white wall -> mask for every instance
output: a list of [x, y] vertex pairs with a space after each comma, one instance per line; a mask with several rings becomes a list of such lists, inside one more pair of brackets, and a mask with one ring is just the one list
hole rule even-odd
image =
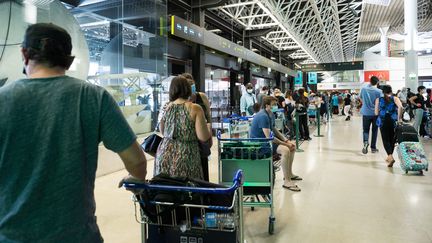
[[[363, 60], [364, 60], [364, 71], [381, 70], [389, 70], [390, 76], [390, 82], [387, 83], [392, 86], [393, 90], [396, 91], [401, 88], [405, 86], [405, 59], [402, 57], [383, 57], [379, 55], [369, 52], [365, 52]], [[432, 76], [432, 56], [419, 56], [418, 63], [419, 67], [418, 76]], [[364, 81], [363, 74], [361, 77], [362, 81]]]

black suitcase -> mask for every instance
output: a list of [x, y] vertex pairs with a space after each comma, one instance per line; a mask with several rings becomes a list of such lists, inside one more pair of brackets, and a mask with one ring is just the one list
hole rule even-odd
[[419, 142], [418, 134], [415, 128], [412, 126], [408, 124], [401, 124], [397, 126], [395, 132], [396, 140], [399, 144], [403, 142]]

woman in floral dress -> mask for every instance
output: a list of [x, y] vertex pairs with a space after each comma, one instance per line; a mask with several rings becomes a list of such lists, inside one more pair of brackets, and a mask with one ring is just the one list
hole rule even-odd
[[156, 156], [154, 175], [164, 173], [173, 176], [185, 176], [195, 178], [202, 179], [203, 175], [198, 144], [198, 141], [206, 142], [211, 136], [207, 127], [204, 113], [201, 107], [188, 101], [191, 94], [191, 87], [186, 78], [179, 76], [171, 81], [169, 92], [169, 98], [170, 102], [166, 107], [164, 114], [160, 122], [160, 130], [164, 136], [163, 140], [159, 146]]

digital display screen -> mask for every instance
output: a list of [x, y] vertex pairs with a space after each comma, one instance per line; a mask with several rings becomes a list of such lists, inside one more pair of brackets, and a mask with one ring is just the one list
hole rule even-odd
[[362, 70], [364, 69], [364, 65], [362, 61], [357, 61], [353, 62], [345, 62], [331, 63], [311, 64], [307, 64], [301, 65], [301, 69], [305, 72], [309, 72], [314, 71], [312, 72], [321, 71], [341, 71], [358, 70]]

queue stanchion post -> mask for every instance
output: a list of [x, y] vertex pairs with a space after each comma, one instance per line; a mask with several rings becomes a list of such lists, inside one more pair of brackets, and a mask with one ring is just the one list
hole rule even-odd
[[324, 136], [320, 134], [320, 114], [319, 109], [316, 109], [317, 125], [317, 135], [313, 135], [316, 137], [324, 137]]
[[295, 114], [296, 120], [295, 124], [296, 126], [296, 152], [304, 152], [304, 150], [300, 149], [299, 144], [299, 115], [297, 111], [296, 112], [296, 116]]

